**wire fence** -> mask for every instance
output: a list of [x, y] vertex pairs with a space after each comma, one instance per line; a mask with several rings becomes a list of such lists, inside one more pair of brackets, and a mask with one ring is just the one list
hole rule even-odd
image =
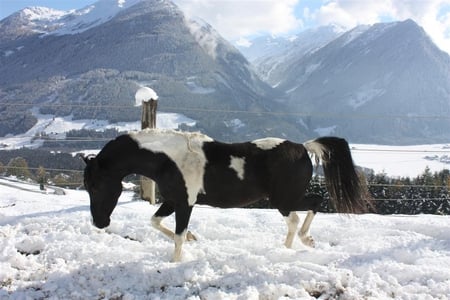
[[[382, 191], [385, 188], [406, 189], [404, 190], [418, 189], [422, 191], [431, 191], [440, 189], [446, 192], [446, 196], [438, 197], [404, 198], [372, 198], [371, 201], [393, 201], [397, 202], [402, 201], [440, 201], [445, 200], [450, 201], [450, 196], [448, 193], [449, 186], [447, 185], [414, 184], [403, 184], [383, 183], [367, 182], [366, 186], [369, 191], [372, 188], [381, 188]], [[80, 169], [48, 168], [42, 167], [43, 168], [5, 166], [6, 169], [37, 171], [43, 169], [48, 172], [72, 173], [83, 174], [84, 170]], [[75, 188], [84, 188], [84, 184], [81, 180], [76, 182], [64, 182], [64, 186]], [[319, 185], [321, 189], [326, 189], [326, 184], [322, 177], [315, 177], [313, 184]], [[124, 182], [133, 184], [139, 187], [140, 181], [136, 179], [125, 179]]]
[[[215, 109], [188, 107], [177, 107], [160, 105], [159, 110], [167, 112], [195, 112], [257, 115], [264, 116], [270, 115], [283, 116], [289, 116], [321, 118], [350, 119], [426, 119], [434, 120], [439, 119], [450, 119], [450, 115], [403, 115], [351, 114], [347, 115], [343, 114], [338, 115], [334, 114], [319, 113], [291, 112], [263, 111], [255, 111]], [[7, 102], [1, 104], [1, 106], [22, 109], [28, 107], [40, 107], [55, 108], [64, 107], [92, 109], [116, 109], [120, 110], [127, 109], [136, 109], [136, 107], [131, 105], [109, 105], [101, 104], [97, 105], [85, 104], [50, 104], [42, 103], [38, 104], [32, 103], [19, 103]], [[96, 137], [88, 138], [81, 136], [72, 136], [62, 138], [56, 134], [47, 134], [27, 135], [20, 135], [21, 138], [26, 138], [42, 140], [46, 142], [68, 143], [83, 142], [105, 142], [110, 140], [110, 138], [102, 138]], [[356, 152], [391, 153], [432, 154], [450, 154], [450, 149], [425, 149], [421, 150], [417, 149], [384, 149], [368, 147], [362, 147], [352, 146], [351, 151]], [[412, 184], [408, 185], [400, 184], [390, 184], [368, 183], [367, 187], [411, 189], [409, 188], [426, 189], [448, 189], [448, 185], [424, 185]], [[47, 171], [66, 173], [76, 173], [81, 174], [83, 170], [68, 169], [60, 168], [43, 168]], [[391, 199], [373, 199], [376, 201], [416, 201], [420, 199], [393, 198]], [[448, 199], [448, 193], [446, 198], [424, 198], [419, 200], [432, 201]], [[82, 186], [83, 182], [72, 182], [66, 184], [71, 186], [78, 187]], [[12, 167], [5, 166], [5, 168], [22, 169], [19, 167]], [[29, 170], [36, 171], [41, 168], [28, 168]], [[319, 184], [324, 186], [323, 182]]]

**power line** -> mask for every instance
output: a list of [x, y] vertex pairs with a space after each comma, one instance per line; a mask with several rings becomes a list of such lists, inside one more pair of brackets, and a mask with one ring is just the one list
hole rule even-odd
[[[51, 168], [41, 167], [45, 169], [45, 171], [65, 172], [81, 173], [85, 172], [83, 170], [67, 169], [55, 168]], [[34, 170], [34, 171], [42, 169], [39, 167], [22, 167], [8, 166], [4, 166], [5, 169], [24, 170]]]
[[[450, 115], [397, 115], [375, 114], [342, 114], [328, 113], [288, 112], [266, 111], [229, 110], [227, 109], [210, 109], [206, 108], [184, 107], [176, 106], [178, 107], [160, 105], [160, 110], [165, 110], [181, 112], [189, 111], [194, 112], [217, 113], [242, 114], [258, 115], [291, 116], [295, 116], [309, 118], [321, 118], [344, 119], [450, 119]], [[111, 109], [136, 109], [136, 107], [132, 105], [116, 105], [101, 104], [97, 105], [85, 104], [49, 104], [41, 103], [37, 104], [29, 103], [15, 103], [8, 102], [0, 104], [3, 106], [16, 107], [48, 107], [52, 108], [67, 107], [73, 108], [100, 109], [104, 108]]]

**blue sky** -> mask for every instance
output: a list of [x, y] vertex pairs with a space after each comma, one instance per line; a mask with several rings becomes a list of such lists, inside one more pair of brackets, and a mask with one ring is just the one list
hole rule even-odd
[[[264, 33], [270, 33], [276, 35], [287, 34], [322, 25], [335, 24], [348, 29], [361, 24], [371, 24], [380, 22], [412, 19], [425, 29], [432, 39], [441, 49], [450, 53], [450, 0], [275, 0], [172, 0], [189, 16], [202, 18], [213, 26], [221, 35], [232, 41], [243, 41], [252, 36]], [[61, 10], [79, 9], [97, 1], [95, 0], [0, 0], [0, 19], [4, 18], [12, 13], [28, 6], [43, 6]], [[115, 2], [128, 0], [100, 0]]]

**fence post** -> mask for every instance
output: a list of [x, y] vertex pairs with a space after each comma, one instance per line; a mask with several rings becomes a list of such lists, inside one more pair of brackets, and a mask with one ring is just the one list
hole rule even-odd
[[[156, 128], [156, 113], [158, 97], [156, 93], [151, 89], [147, 87], [142, 87], [137, 91], [135, 95], [136, 105], [138, 106], [142, 105], [141, 129], [152, 128]], [[140, 196], [142, 200], [148, 201], [152, 204], [156, 204], [155, 193], [155, 182], [145, 176], [141, 176], [140, 183]]]

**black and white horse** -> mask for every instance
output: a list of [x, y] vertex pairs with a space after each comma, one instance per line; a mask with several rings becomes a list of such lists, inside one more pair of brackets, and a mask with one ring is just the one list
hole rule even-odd
[[[90, 206], [94, 224], [100, 228], [109, 227], [111, 215], [122, 191], [121, 179], [130, 174], [139, 174], [153, 179], [158, 186], [163, 202], [151, 219], [152, 225], [175, 241], [174, 261], [180, 261], [183, 241], [196, 239], [187, 229], [190, 217], [194, 204], [204, 204], [222, 208], [241, 207], [265, 198], [285, 217], [288, 229], [285, 245], [291, 248], [299, 221], [296, 211], [308, 211], [304, 222], [298, 234], [304, 245], [314, 246], [314, 240], [309, 234], [310, 223], [323, 199], [317, 195], [305, 195], [313, 170], [310, 155], [315, 155], [317, 161], [322, 161], [327, 187], [333, 204], [338, 212], [353, 213], [364, 209], [365, 205], [362, 188], [353, 163], [347, 141], [333, 137], [324, 137], [301, 144], [277, 138], [265, 138], [249, 142], [228, 144], [216, 141], [203, 134], [168, 130], [151, 129], [122, 135], [107, 143], [97, 156], [83, 157], [86, 164], [84, 175], [84, 183], [90, 197]], [[175, 211], [175, 233], [160, 223], [162, 219], [172, 214]]]

